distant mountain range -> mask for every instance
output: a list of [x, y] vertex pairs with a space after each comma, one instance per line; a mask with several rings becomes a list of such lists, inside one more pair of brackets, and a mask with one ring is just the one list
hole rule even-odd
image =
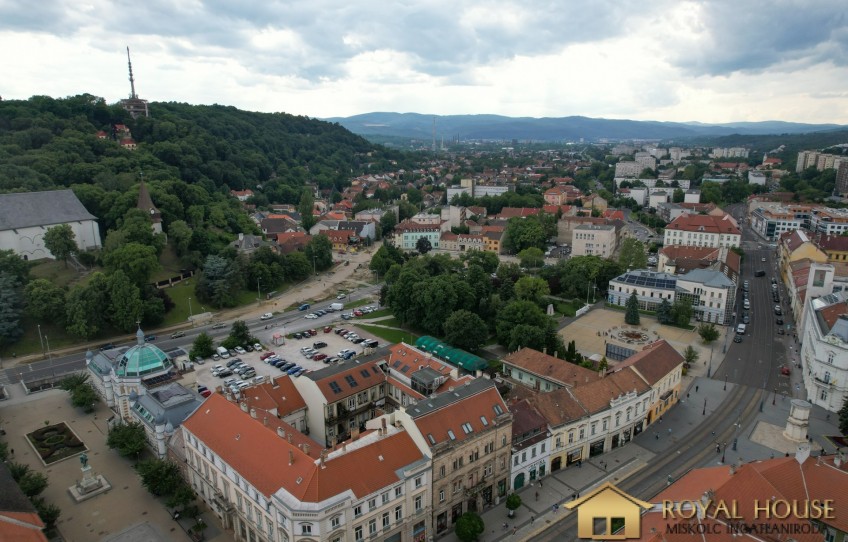
[[555, 118], [510, 117], [495, 115], [454, 115], [444, 116], [413, 113], [375, 112], [353, 116], [322, 119], [331, 122], [336, 122], [356, 134], [364, 136], [388, 136], [432, 140], [434, 118], [437, 144], [442, 140], [497, 140], [576, 141], [583, 137], [587, 142], [605, 138], [614, 140], [627, 139], [659, 139], [664, 140], [733, 135], [797, 134], [845, 129], [844, 125], [830, 124], [808, 124], [778, 121], [742, 122], [719, 124], [664, 122], [593, 118], [578, 116]]

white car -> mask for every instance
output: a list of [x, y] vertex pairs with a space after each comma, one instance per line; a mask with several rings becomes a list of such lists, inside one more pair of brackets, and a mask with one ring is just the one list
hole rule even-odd
[[262, 351], [263, 349], [262, 345], [259, 343], [255, 343], [253, 346], [254, 350], [257, 351]]
[[246, 354], [246, 350], [242, 347], [240, 346], [236, 346], [234, 349], [237, 353], [242, 355], [245, 354]]
[[305, 316], [306, 319], [317, 319], [318, 317], [317, 315], [313, 313], [310, 313]]
[[347, 297], [347, 294], [339, 293], [341, 294], [338, 294], [336, 299], [340, 299], [339, 300], [346, 298], [344, 297]]
[[270, 313], [264, 313], [260, 318], [260, 320], [267, 320], [272, 318], [274, 314]]

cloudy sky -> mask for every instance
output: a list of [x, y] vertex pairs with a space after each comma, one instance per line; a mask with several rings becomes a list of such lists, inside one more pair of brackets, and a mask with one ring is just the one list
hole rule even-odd
[[848, 124], [848, 12], [843, 0], [651, 0], [345, 0], [73, 0], [0, 0], [0, 48], [3, 52], [0, 97], [22, 100], [38, 93], [58, 97], [88, 92], [114, 102], [129, 95], [125, 47], [131, 48], [137, 93], [147, 100], [226, 104], [254, 111], [278, 111], [324, 118], [377, 111], [553, 117], [574, 115], [645, 120], [720, 122], [774, 120]]

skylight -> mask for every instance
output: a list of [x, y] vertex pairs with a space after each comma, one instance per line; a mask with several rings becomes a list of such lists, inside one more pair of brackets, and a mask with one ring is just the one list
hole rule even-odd
[[427, 433], [429, 434], [427, 434], [428, 440], [429, 440], [431, 445], [435, 445], [436, 443], [436, 441], [432, 434]]
[[496, 403], [493, 407], [495, 413], [499, 416], [503, 414], [503, 409], [497, 404]]
[[352, 376], [348, 375], [345, 378], [346, 382], [352, 387], [356, 387], [359, 385], [356, 381]]
[[483, 426], [488, 426], [488, 420], [484, 417], [486, 416], [480, 416], [481, 424], [482, 422]]
[[330, 389], [335, 393], [339, 393], [342, 391], [339, 385], [334, 381], [333, 381], [329, 383]]
[[454, 434], [452, 430], [448, 430], [447, 432], [450, 439], [452, 440], [456, 440], [455, 434]]
[[466, 434], [470, 434], [472, 431], [472, 427], [470, 423], [467, 422], [462, 424], [462, 428], [463, 430]]

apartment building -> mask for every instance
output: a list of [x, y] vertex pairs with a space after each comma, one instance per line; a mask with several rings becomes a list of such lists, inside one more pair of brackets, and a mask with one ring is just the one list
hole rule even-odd
[[602, 224], [585, 224], [574, 227], [571, 241], [572, 245], [572, 255], [576, 256], [593, 255], [605, 258], [611, 257], [618, 247], [618, 239], [616, 227], [612, 225]]
[[741, 232], [730, 215], [724, 214], [723, 216], [701, 215], [681, 215], [667, 225], [664, 235], [664, 245], [681, 245], [707, 247], [739, 247], [741, 242]]
[[550, 439], [547, 420], [526, 400], [521, 400], [510, 404], [509, 409], [513, 416], [512, 433], [512, 459], [510, 477], [513, 490], [517, 490], [528, 484], [532, 484], [538, 479], [549, 473]]
[[379, 536], [382, 540], [411, 541], [425, 540], [432, 532], [428, 511], [431, 464], [409, 433], [401, 428], [384, 424], [334, 448], [326, 449], [275, 416], [260, 415], [213, 393], [186, 421], [182, 427], [191, 486], [210, 507], [237, 541], [264, 542], [284, 542], [299, 540], [336, 542], [372, 539]]
[[800, 360], [807, 400], [831, 412], [837, 412], [842, 406], [848, 390], [848, 306], [846, 293], [824, 295], [818, 298], [808, 297], [805, 303], [805, 309], [809, 315], [800, 331], [799, 341], [801, 345]]
[[615, 178], [628, 178], [630, 179], [637, 178], [645, 168], [643, 165], [635, 161], [621, 161], [615, 164]]
[[729, 148], [714, 148], [710, 154], [711, 158], [733, 158], [731, 157], [747, 158], [749, 155], [749, 149], [742, 147], [733, 147]]
[[394, 245], [399, 248], [406, 251], [416, 250], [416, 245], [419, 238], [425, 238], [429, 240], [432, 248], [436, 249], [440, 248], [440, 239], [442, 232], [440, 225], [426, 224], [420, 224], [407, 219], [396, 225], [394, 232]]
[[767, 241], [774, 241], [784, 233], [800, 229], [808, 225], [810, 211], [808, 207], [772, 205], [765, 205], [754, 208], [750, 214], [750, 225], [754, 232]]

